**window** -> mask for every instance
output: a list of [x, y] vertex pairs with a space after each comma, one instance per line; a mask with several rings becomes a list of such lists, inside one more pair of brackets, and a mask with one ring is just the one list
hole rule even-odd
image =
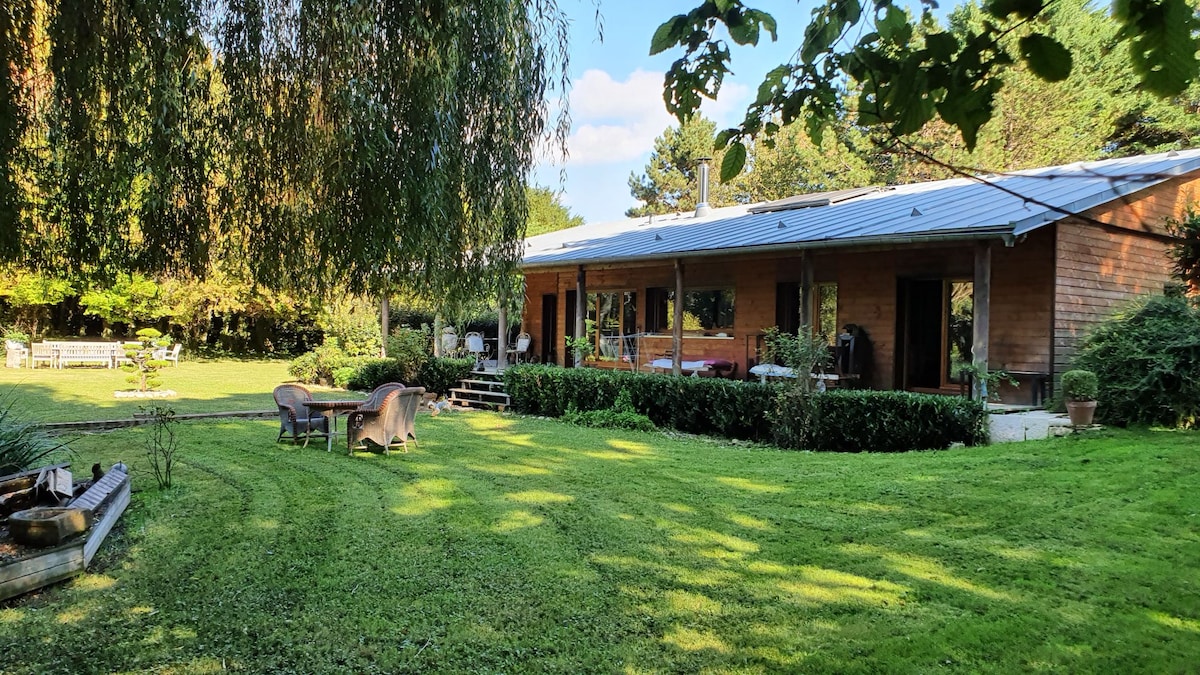
[[593, 292], [587, 295], [587, 319], [593, 322], [593, 333], [591, 340], [595, 350], [594, 354], [599, 360], [617, 361], [626, 355], [627, 348], [623, 343], [622, 336], [636, 332], [636, 313], [637, 307], [636, 292], [630, 291]]
[[972, 349], [973, 345], [973, 281], [947, 281], [944, 294], [947, 300], [945, 313], [946, 329], [946, 373], [949, 382], [959, 382], [963, 380], [960, 371], [963, 367], [971, 364], [973, 359]]
[[[688, 331], [703, 331], [732, 329], [734, 325], [734, 307], [735, 293], [733, 287], [720, 289], [690, 290], [684, 292], [683, 317], [683, 330]], [[655, 331], [673, 331], [675, 291], [661, 288], [647, 289], [648, 305], [648, 329]]]
[[828, 344], [833, 345], [840, 331], [837, 325], [837, 283], [821, 283], [814, 286], [814, 331], [825, 338]]
[[[839, 333], [837, 287], [835, 281], [813, 284], [811, 294], [811, 320], [813, 332], [824, 336], [830, 345], [834, 344]], [[801, 284], [796, 282], [780, 282], [776, 288], [776, 325], [783, 333], [794, 334], [799, 332], [802, 320], [803, 290]]]

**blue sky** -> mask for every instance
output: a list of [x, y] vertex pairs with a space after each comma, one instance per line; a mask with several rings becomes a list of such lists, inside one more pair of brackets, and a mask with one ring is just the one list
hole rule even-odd
[[[570, 72], [572, 81], [570, 100], [572, 127], [565, 166], [547, 163], [540, 164], [532, 177], [535, 183], [561, 191], [561, 202], [591, 223], [623, 219], [625, 210], [635, 204], [626, 183], [630, 172], [642, 173], [652, 151], [654, 139], [675, 121], [666, 111], [662, 98], [663, 75], [672, 62], [683, 54], [677, 49], [652, 57], [648, 55], [651, 36], [664, 20], [692, 9], [699, 0], [600, 0], [599, 9], [602, 16], [604, 40], [598, 40], [592, 0], [560, 0], [560, 6], [572, 19]], [[766, 71], [789, 60], [799, 43], [814, 4], [811, 0], [749, 0], [749, 6], [769, 12], [779, 23], [779, 41], [772, 43], [765, 34], [758, 47], [732, 47], [734, 76], [727, 78], [717, 102], [708, 102], [701, 110], [721, 128], [741, 119]], [[560, 171], [565, 167], [566, 181], [560, 183]]]

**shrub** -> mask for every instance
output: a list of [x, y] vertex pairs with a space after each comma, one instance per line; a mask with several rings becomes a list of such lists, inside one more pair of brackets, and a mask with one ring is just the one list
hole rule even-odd
[[579, 412], [612, 408], [620, 392], [627, 391], [635, 411], [645, 415], [657, 426], [693, 433], [711, 434], [750, 440], [766, 440], [771, 437], [766, 413], [770, 409], [776, 389], [774, 385], [710, 378], [676, 377], [594, 369], [568, 369], [544, 365], [518, 365], [505, 370], [505, 388], [513, 399], [514, 409], [525, 413], [561, 417], [572, 404]]
[[[847, 451], [896, 452], [913, 450], [944, 449], [957, 441], [966, 445], [979, 445], [987, 442], [987, 414], [981, 402], [958, 397], [897, 391], [836, 390], [811, 396], [810, 424], [806, 437], [806, 449], [822, 451]], [[777, 424], [785, 424], [786, 420], [776, 419]]]
[[[362, 356], [349, 356], [341, 349], [337, 340], [328, 338], [324, 344], [311, 352], [299, 356], [290, 363], [288, 370], [290, 375], [300, 382], [325, 384], [339, 386], [337, 372], [347, 368], [357, 369], [367, 363], [380, 360]], [[353, 373], [342, 372], [341, 377], [342, 382], [348, 382]]]
[[289, 375], [298, 381], [306, 383], [316, 383], [319, 379], [319, 367], [317, 354], [314, 352], [308, 352], [297, 357], [290, 362], [288, 369]]
[[137, 330], [138, 346], [125, 348], [125, 357], [128, 362], [121, 365], [121, 369], [131, 374], [125, 380], [136, 386], [139, 393], [155, 389], [162, 383], [157, 374], [161, 368], [167, 365], [167, 361], [153, 358], [155, 351], [167, 348], [171, 343], [170, 336], [163, 336], [161, 332], [152, 328]]
[[334, 369], [332, 377], [333, 386], [340, 388], [350, 388], [350, 382], [357, 373], [359, 368], [352, 366], [345, 366]]
[[653, 431], [657, 428], [649, 418], [634, 411], [620, 411], [609, 409], [581, 412], [571, 406], [561, 419], [565, 422], [587, 427], [602, 428], [613, 428], [643, 431]]
[[1178, 427], [1195, 427], [1200, 416], [1200, 311], [1184, 297], [1155, 296], [1131, 305], [1100, 326], [1085, 339], [1073, 364], [1074, 368], [1090, 370], [1096, 374], [1099, 386], [1097, 416], [1102, 422], [1119, 425], [1138, 424]]
[[647, 416], [656, 426], [747, 440], [771, 440], [783, 447], [843, 451], [891, 451], [944, 448], [957, 441], [972, 446], [987, 442], [986, 413], [981, 403], [955, 397], [862, 390], [839, 390], [816, 395], [793, 387], [707, 378], [675, 377], [593, 369], [565, 369], [552, 366], [520, 365], [505, 370], [506, 391], [512, 396], [515, 411], [562, 418], [572, 408], [576, 414], [613, 408], [619, 394], [626, 392], [635, 411]]
[[[813, 334], [808, 326], [802, 326], [797, 334], [785, 333], [775, 326], [764, 329], [762, 361], [766, 363], [776, 363], [789, 368], [796, 374], [815, 372], [829, 366], [831, 359], [825, 337]], [[815, 381], [809, 377], [797, 377], [792, 379], [786, 384], [809, 392], [815, 388]]]
[[634, 409], [631, 396], [628, 390], [622, 390], [617, 396], [612, 408], [581, 412], [572, 406], [567, 409], [562, 418], [566, 422], [582, 426], [601, 428], [614, 428], [645, 431], [652, 431], [656, 429], [654, 423], [645, 415], [639, 413]]
[[419, 368], [427, 360], [432, 357], [432, 332], [427, 326], [417, 329], [402, 326], [393, 331], [388, 340], [388, 356], [410, 366], [411, 372], [401, 381], [408, 382], [414, 379]]
[[57, 441], [46, 433], [39, 424], [21, 420], [12, 410], [11, 401], [0, 399], [0, 476], [35, 468], [49, 456], [57, 451], [67, 449], [66, 444]]
[[29, 334], [21, 330], [17, 326], [13, 325], [11, 326], [6, 326], [0, 329], [3, 334], [3, 339], [24, 343], [30, 342], [30, 338]]
[[427, 391], [443, 395], [448, 395], [452, 387], [457, 386], [459, 380], [468, 378], [474, 365], [474, 360], [469, 358], [429, 358], [421, 364], [414, 381], [415, 386], [424, 387]]
[[324, 332], [327, 344], [332, 341], [339, 345], [342, 351], [349, 356], [378, 357], [382, 343], [378, 310], [372, 303], [356, 299], [348, 299], [326, 305], [318, 323]]
[[396, 359], [376, 359], [368, 360], [356, 369], [348, 381], [346, 387], [353, 390], [368, 391], [384, 383], [393, 382], [410, 383], [405, 377], [407, 366]]
[[462, 379], [467, 378], [474, 364], [473, 359], [429, 358], [414, 367], [397, 359], [370, 359], [359, 366], [348, 380], [347, 388], [366, 391], [388, 382], [400, 382], [412, 386], [421, 386], [434, 393], [445, 394]]
[[1061, 381], [1063, 397], [1069, 401], [1094, 401], [1098, 393], [1098, 379], [1095, 373], [1087, 370], [1075, 369], [1064, 373]]

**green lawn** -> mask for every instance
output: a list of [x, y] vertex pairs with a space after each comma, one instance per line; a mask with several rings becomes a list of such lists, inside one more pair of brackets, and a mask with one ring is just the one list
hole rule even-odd
[[348, 456], [272, 443], [277, 425], [271, 421], [187, 423], [175, 489], [160, 494], [143, 470], [143, 428], [89, 436], [76, 441], [78, 467], [121, 459], [134, 464], [137, 494], [119, 532], [106, 544], [92, 573], [31, 597], [0, 604], [0, 671], [18, 673], [142, 671], [169, 672], [676, 672], [1190, 672], [1200, 664], [1200, 434], [1114, 432], [1084, 438], [900, 455], [790, 453], [635, 433], [603, 432], [489, 413], [458, 413], [418, 419], [421, 445], [408, 454]]
[[[125, 371], [98, 367], [75, 367], [56, 369], [43, 367], [36, 369], [18, 369], [0, 368], [0, 396], [10, 396], [23, 417], [46, 422], [78, 421], [129, 418], [149, 401], [142, 399], [116, 399], [112, 392], [131, 388]], [[224, 360], [220, 361], [183, 361], [177, 367], [169, 366], [161, 370], [162, 388], [176, 391], [178, 396], [161, 400], [178, 414], [276, 409], [271, 394], [276, 385], [293, 379], [287, 374], [287, 362], [280, 360]], [[346, 397], [346, 392], [312, 387], [315, 397], [322, 398]]]

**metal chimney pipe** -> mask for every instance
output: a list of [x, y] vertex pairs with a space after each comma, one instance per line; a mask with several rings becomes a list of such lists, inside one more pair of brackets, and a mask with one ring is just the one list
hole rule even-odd
[[708, 162], [712, 159], [708, 157], [702, 157], [697, 160], [699, 164], [699, 192], [697, 206], [695, 213], [696, 217], [708, 216], [711, 212], [708, 202], [709, 184], [709, 167]]

